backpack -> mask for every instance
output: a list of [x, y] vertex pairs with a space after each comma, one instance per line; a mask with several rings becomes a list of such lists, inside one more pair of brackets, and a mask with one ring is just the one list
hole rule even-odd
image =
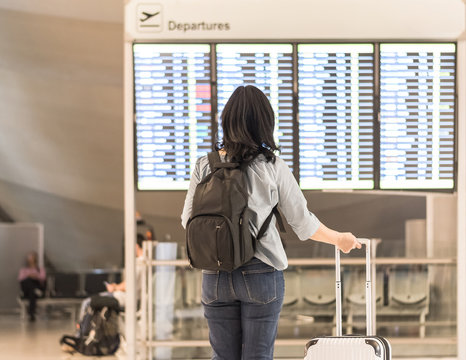
[[97, 295], [92, 297], [90, 307], [83, 318], [79, 325], [79, 336], [70, 336], [66, 335], [61, 338], [60, 343], [69, 345], [75, 350], [83, 355], [94, 356], [112, 355], [119, 349], [120, 341], [118, 323], [119, 303], [114, 297]]
[[281, 231], [284, 231], [283, 223], [276, 204], [262, 225], [256, 237], [249, 232], [249, 223], [252, 211], [248, 208], [248, 194], [245, 179], [245, 164], [222, 162], [218, 152], [212, 152], [207, 155], [211, 172], [196, 187], [193, 200], [192, 213], [186, 228], [186, 238], [188, 258], [192, 267], [200, 269], [210, 270], [233, 271], [253, 258], [256, 248], [256, 242], [263, 236], [269, 225], [273, 215], [276, 215]]

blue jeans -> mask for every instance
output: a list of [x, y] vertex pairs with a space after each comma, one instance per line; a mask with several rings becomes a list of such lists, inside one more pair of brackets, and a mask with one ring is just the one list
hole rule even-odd
[[284, 294], [284, 283], [283, 272], [279, 271], [257, 259], [253, 257], [251, 261], [230, 273], [222, 271], [213, 271], [203, 270], [202, 297], [202, 302], [204, 306], [204, 314], [208, 322], [210, 342], [213, 350], [213, 360], [247, 360], [254, 359], [269, 360], [273, 359], [274, 342], [276, 337], [279, 317], [282, 306]]

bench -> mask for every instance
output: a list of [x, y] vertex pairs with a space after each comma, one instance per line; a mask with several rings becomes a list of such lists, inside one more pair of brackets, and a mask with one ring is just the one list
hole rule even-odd
[[[45, 311], [47, 307], [52, 307], [59, 308], [63, 309], [66, 313], [70, 313], [69, 314], [74, 327], [75, 322], [76, 324], [79, 309], [83, 299], [79, 298], [53, 298], [47, 297], [43, 298], [37, 298], [37, 308], [40, 309], [42, 308]], [[25, 319], [27, 314], [28, 300], [19, 296], [16, 298], [20, 308], [20, 313], [21, 319]]]

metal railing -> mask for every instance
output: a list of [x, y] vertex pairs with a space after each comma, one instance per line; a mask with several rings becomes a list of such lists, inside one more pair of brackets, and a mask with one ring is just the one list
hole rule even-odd
[[[207, 340], [154, 339], [154, 289], [153, 285], [154, 279], [154, 267], [190, 268], [189, 260], [185, 259], [154, 259], [158, 242], [144, 242], [143, 251], [144, 255], [139, 263], [143, 269], [141, 279], [142, 283], [140, 295], [141, 303], [138, 320], [139, 326], [138, 341], [143, 352], [142, 358], [152, 359], [154, 355], [154, 349], [158, 347], [182, 348], [193, 347], [211, 347]], [[439, 265], [456, 266], [456, 258], [394, 258], [385, 257], [372, 259], [372, 269], [374, 273], [377, 266], [398, 265]], [[457, 341], [456, 337], [450, 336], [443, 337], [393, 337], [389, 339], [392, 344], [397, 345], [417, 344], [442, 345], [455, 345]], [[335, 258], [292, 258], [288, 260], [289, 266], [297, 267], [301, 266], [310, 267], [335, 266]], [[292, 347], [303, 346], [310, 339], [292, 338], [278, 338], [275, 343], [276, 346], [288, 346]], [[364, 258], [345, 257], [341, 259], [341, 265], [354, 266], [362, 266], [366, 263]], [[455, 326], [455, 321], [435, 321], [428, 325], [437, 326]], [[418, 326], [426, 326], [425, 318]], [[380, 325], [388, 326], [389, 322], [384, 322]], [[370, 239], [377, 243], [379, 239]], [[397, 325], [404, 325], [398, 322]], [[411, 324], [406, 321], [406, 325]]]

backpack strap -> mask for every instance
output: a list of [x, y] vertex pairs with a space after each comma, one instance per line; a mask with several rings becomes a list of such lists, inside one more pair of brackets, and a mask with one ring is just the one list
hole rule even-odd
[[263, 236], [269, 225], [272, 219], [273, 215], [275, 215], [281, 232], [286, 232], [283, 222], [282, 218], [278, 210], [278, 205], [279, 204], [275, 205], [271, 212], [264, 222], [260, 229], [256, 238], [258, 240]]
[[79, 338], [72, 336], [65, 335], [61, 338], [60, 343], [61, 344], [65, 344], [71, 347], [75, 350], [79, 352], [78, 349], [78, 343], [80, 340]]
[[217, 164], [221, 163], [221, 159], [219, 154], [218, 151], [208, 152], [208, 159], [211, 172], [212, 173], [218, 168]]
[[278, 203], [272, 210], [272, 211], [275, 215], [277, 222], [279, 226], [280, 232], [285, 233], [286, 233], [285, 227], [280, 213], [278, 210]]

